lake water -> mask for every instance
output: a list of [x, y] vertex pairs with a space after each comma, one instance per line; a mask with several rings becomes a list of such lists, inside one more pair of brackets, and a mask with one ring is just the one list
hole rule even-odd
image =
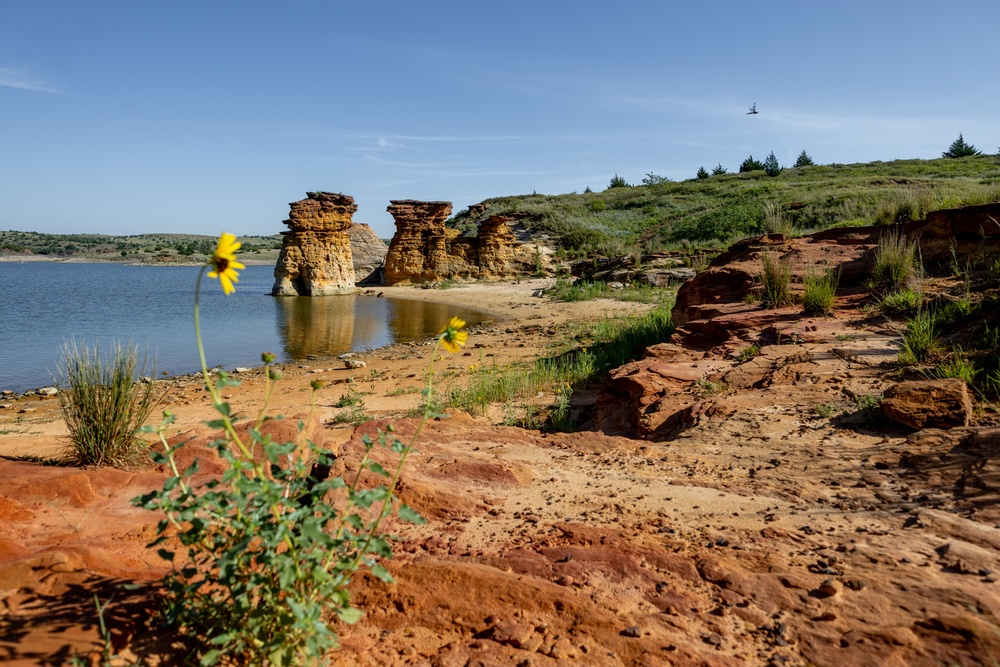
[[[156, 358], [156, 369], [173, 375], [194, 372], [199, 368], [192, 313], [193, 294], [199, 266], [132, 266], [110, 263], [0, 262], [2, 316], [0, 320], [0, 388], [19, 392], [52, 384], [60, 349], [69, 340], [105, 346], [111, 341], [131, 341]], [[308, 355], [331, 355], [380, 347], [396, 342], [422, 339], [437, 334], [453, 315], [475, 324], [488, 319], [484, 313], [442, 304], [360, 295], [317, 297], [269, 297], [273, 283], [273, 266], [251, 265], [241, 272], [236, 293], [225, 296], [217, 280], [203, 279], [200, 314], [208, 366], [259, 366], [262, 351], [273, 352], [283, 363], [304, 358]]]

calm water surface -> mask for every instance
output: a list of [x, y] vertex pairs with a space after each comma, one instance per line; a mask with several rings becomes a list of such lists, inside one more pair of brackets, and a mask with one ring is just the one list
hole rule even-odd
[[[0, 319], [0, 389], [20, 391], [52, 384], [60, 347], [69, 339], [103, 346], [114, 340], [132, 341], [156, 359], [157, 370], [175, 374], [191, 373], [199, 368], [192, 316], [193, 291], [199, 267], [135, 266], [112, 264], [1, 262], [0, 267], [3, 313]], [[319, 297], [269, 297], [273, 281], [273, 266], [248, 266], [241, 274], [236, 293], [225, 296], [216, 280], [204, 279], [201, 300], [201, 321], [208, 365], [226, 368], [260, 365], [260, 352], [272, 351], [285, 363], [311, 355], [329, 355], [384, 346], [396, 342], [421, 339], [438, 333], [453, 314], [474, 325], [487, 319], [485, 314], [448, 305], [359, 295]]]

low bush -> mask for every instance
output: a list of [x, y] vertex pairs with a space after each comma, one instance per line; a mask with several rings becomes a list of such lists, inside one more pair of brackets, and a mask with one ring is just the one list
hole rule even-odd
[[910, 315], [922, 308], [924, 303], [924, 294], [910, 286], [897, 291], [887, 294], [880, 300], [878, 307], [881, 312], [889, 317], [900, 317]]
[[138, 463], [147, 451], [147, 446], [137, 434], [159, 401], [154, 384], [150, 381], [136, 382], [140, 377], [155, 374], [155, 364], [147, 370], [147, 358], [140, 365], [138, 347], [117, 342], [110, 345], [107, 353], [103, 357], [98, 344], [91, 348], [74, 340], [63, 345], [58, 368], [59, 405], [70, 433], [71, 446], [67, 458], [73, 465], [126, 467]]

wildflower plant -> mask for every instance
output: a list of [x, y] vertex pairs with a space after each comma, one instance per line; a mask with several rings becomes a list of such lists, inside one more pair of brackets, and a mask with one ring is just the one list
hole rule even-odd
[[[158, 435], [163, 451], [153, 458], [171, 473], [161, 488], [134, 499], [136, 505], [165, 514], [150, 547], [174, 566], [164, 580], [163, 619], [188, 640], [200, 665], [215, 665], [224, 659], [252, 665], [324, 664], [326, 655], [339, 644], [333, 621], [358, 622], [363, 613], [351, 605], [348, 587], [355, 572], [364, 567], [384, 582], [394, 581], [382, 562], [392, 556], [390, 539], [379, 532], [381, 524], [394, 510], [401, 520], [418, 524], [426, 521], [395, 495], [404, 463], [427, 420], [434, 416], [428, 409], [407, 444], [396, 438], [391, 425], [374, 438], [363, 436], [364, 454], [349, 478], [329, 476], [337, 458], [334, 452], [318, 447], [308, 436], [305, 426], [310, 420], [299, 421], [296, 441], [278, 443], [263, 433], [269, 401], [280, 375], [271, 353], [262, 354], [266, 379], [264, 405], [254, 420], [237, 428], [233, 409], [221, 393], [240, 384], [224, 374], [210, 375], [201, 338], [198, 308], [201, 283], [205, 273], [219, 280], [225, 294], [233, 293], [241, 265], [234, 256], [240, 246], [232, 235], [224, 233], [215, 252], [197, 278], [194, 302], [196, 334], [204, 382], [219, 418], [207, 424], [223, 434], [211, 444], [228, 467], [220, 477], [198, 478], [198, 460], [181, 471], [176, 456], [185, 443], [169, 444], [164, 433], [175, 418], [167, 412], [160, 426], [149, 428]], [[430, 396], [433, 390], [433, 358], [440, 348], [455, 352], [465, 344], [468, 335], [461, 320], [453, 317], [436, 341], [425, 393]], [[397, 462], [388, 470], [374, 459], [379, 450], [391, 452]], [[311, 418], [322, 382], [312, 382]], [[363, 482], [373, 476], [382, 480], [378, 485]]]

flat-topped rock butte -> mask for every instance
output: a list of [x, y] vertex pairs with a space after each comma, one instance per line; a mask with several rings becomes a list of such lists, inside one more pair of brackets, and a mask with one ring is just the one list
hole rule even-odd
[[[401, 497], [430, 520], [424, 527], [393, 523], [386, 528], [400, 537], [388, 566], [397, 584], [360, 576], [352, 587], [354, 601], [366, 614], [356, 626], [337, 626], [344, 647], [331, 658], [335, 665], [981, 665], [1000, 655], [997, 627], [1000, 518], [999, 430], [982, 414], [968, 414], [946, 386], [934, 386], [942, 408], [968, 426], [915, 429], [856, 409], [857, 401], [892, 388], [899, 332], [866, 312], [860, 275], [880, 232], [867, 228], [794, 239], [767, 237], [736, 246], [682, 288], [674, 315], [681, 324], [671, 340], [648, 349], [644, 358], [613, 371], [601, 388], [575, 398], [577, 410], [591, 417], [576, 433], [546, 433], [498, 425], [460, 413], [428, 425], [406, 467]], [[0, 657], [10, 664], [53, 664], [98, 645], [93, 595], [114, 599], [105, 616], [117, 647], [153, 664], [172, 664], [165, 637], [142, 626], [153, 604], [148, 589], [115, 593], [119, 581], [151, 582], [163, 572], [163, 562], [144, 548], [158, 517], [131, 507], [127, 499], [160, 485], [164, 474], [153, 467], [130, 472], [53, 467], [0, 458], [6, 483], [0, 494]], [[387, 296], [436, 300], [488, 309], [496, 321], [471, 333], [468, 349], [440, 363], [458, 377], [473, 364], [531, 360], [577, 321], [644, 311], [648, 306], [610, 301], [556, 303], [536, 296], [550, 278], [437, 291], [401, 286], [376, 288]], [[350, 470], [360, 456], [362, 436], [387, 422], [378, 420], [355, 428], [332, 425], [337, 398], [352, 384], [373, 392], [363, 398], [370, 416], [391, 419], [404, 439], [416, 421], [400, 418], [420, 397], [392, 390], [421, 385], [430, 345], [399, 345], [358, 355], [367, 368], [352, 371], [330, 358], [286, 366], [272, 413], [300, 414], [309, 381], [324, 380], [313, 430]], [[770, 250], [791, 256], [796, 274], [822, 262], [847, 268], [832, 316], [804, 317], [799, 306], [766, 311], [744, 300], [740, 285]], [[0, 410], [0, 454], [9, 457], [58, 454], [65, 433], [52, 397], [23, 397]], [[177, 383], [166, 400], [179, 419], [170, 436], [208, 440], [211, 409], [195, 378]], [[248, 371], [230, 400], [249, 413], [263, 399], [261, 371]], [[899, 411], [924, 390], [912, 386], [900, 392]], [[739, 351], [752, 342], [760, 353], [748, 358]]]

